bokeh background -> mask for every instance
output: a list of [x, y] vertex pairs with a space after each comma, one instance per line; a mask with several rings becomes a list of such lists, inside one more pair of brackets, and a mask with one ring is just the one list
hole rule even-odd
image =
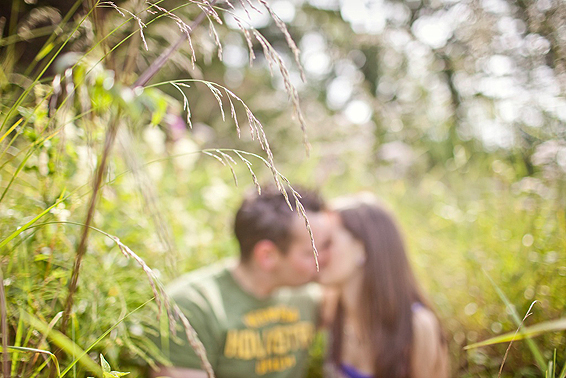
[[[414, 268], [437, 309], [449, 341], [454, 377], [497, 377], [508, 343], [464, 351], [462, 347], [518, 328], [513, 316], [523, 318], [535, 300], [525, 326], [566, 317], [566, 3], [561, 0], [275, 0], [267, 4], [286, 25], [286, 33], [260, 2], [219, 3], [150, 81], [143, 93], [127, 89], [206, 7], [205, 2], [84, 1], [4, 0], [0, 10], [0, 122], [0, 207], [1, 263], [6, 303], [4, 310], [12, 345], [55, 351], [59, 346], [36, 322], [58, 329], [92, 190], [91, 183], [111, 125], [120, 125], [108, 162], [92, 225], [109, 236], [92, 230], [82, 265], [69, 328], [61, 331], [85, 350], [122, 318], [154, 295], [136, 259], [124, 257], [112, 236], [137, 253], [164, 284], [180, 274], [238, 253], [231, 229], [232, 218], [243, 193], [255, 184], [272, 181], [273, 170], [263, 163], [270, 156], [248, 129], [249, 110], [262, 123], [277, 170], [292, 183], [318, 188], [328, 199], [364, 190], [382, 197], [396, 212], [407, 240]], [[154, 301], [126, 318], [88, 352], [95, 361], [101, 352], [115, 369], [143, 375], [149, 363], [160, 360], [159, 351], [147, 340], [158, 308]], [[566, 360], [564, 331], [546, 332], [531, 342], [515, 341], [503, 367], [503, 377], [558, 376]], [[10, 354], [12, 375], [49, 374], [41, 359], [22, 352]], [[321, 376], [322, 342], [314, 348], [310, 378]], [[256, 32], [270, 44], [267, 54]], [[80, 375], [85, 366], [78, 364], [70, 371]], [[301, 53], [297, 61], [290, 36]], [[306, 126], [306, 145], [300, 118]]]

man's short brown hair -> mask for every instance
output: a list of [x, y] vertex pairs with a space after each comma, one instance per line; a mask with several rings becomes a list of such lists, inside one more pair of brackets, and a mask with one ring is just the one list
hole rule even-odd
[[[297, 209], [291, 210], [282, 193], [273, 185], [262, 186], [261, 196], [255, 191], [245, 198], [238, 211], [235, 218], [234, 228], [235, 234], [240, 246], [241, 256], [241, 261], [246, 262], [250, 260], [253, 248], [260, 240], [270, 240], [277, 246], [282, 253], [286, 253], [292, 241], [291, 230], [293, 222], [293, 217], [297, 217]], [[326, 207], [318, 192], [302, 188], [296, 189], [300, 196], [300, 201], [306, 212], [317, 212], [324, 211]], [[286, 189], [290, 203], [294, 206], [294, 199], [290, 190]]]

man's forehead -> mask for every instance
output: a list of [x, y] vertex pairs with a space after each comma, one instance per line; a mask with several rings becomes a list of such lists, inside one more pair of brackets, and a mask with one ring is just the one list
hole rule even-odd
[[[332, 214], [327, 211], [315, 212], [311, 212], [307, 211], [306, 216], [309, 222], [310, 227], [314, 234], [325, 232], [329, 227], [332, 221], [331, 220]], [[293, 224], [293, 230], [295, 235], [301, 235], [306, 233], [308, 236], [308, 232], [305, 223], [304, 217], [300, 216], [297, 216]]]

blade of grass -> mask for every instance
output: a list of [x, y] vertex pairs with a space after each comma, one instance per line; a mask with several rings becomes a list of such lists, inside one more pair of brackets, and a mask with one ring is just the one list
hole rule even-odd
[[8, 243], [16, 237], [26, 230], [37, 221], [60, 203], [67, 199], [70, 196], [68, 195], [64, 197], [62, 195], [56, 202], [41, 213], [28, 222], [24, 225], [19, 228], [3, 240], [0, 243], [0, 249], [4, 247]]
[[128, 313], [119, 320], [110, 328], [106, 331], [88, 347], [87, 347], [82, 354], [75, 358], [67, 368], [61, 372], [60, 377], [64, 377], [71, 368], [82, 358], [103, 339], [113, 330], [128, 317], [132, 314], [139, 310], [155, 299], [154, 296], [136, 308]]
[[11, 128], [7, 130], [5, 134], [0, 137], [0, 143], [21, 123], [23, 119], [19, 119], [18, 121], [13, 124]]
[[2, 369], [4, 377], [10, 377], [10, 363], [9, 359], [7, 345], [8, 347], [8, 338], [9, 338], [7, 322], [7, 313], [5, 292], [4, 287], [3, 270], [0, 266], [0, 305], [1, 319], [2, 341], [3, 354], [2, 355]]
[[556, 376], [557, 365], [556, 361], [557, 357], [557, 351], [555, 347], [554, 351], [553, 368], [553, 378], [557, 377]]
[[61, 376], [60, 375], [60, 369], [58, 361], [54, 354], [48, 351], [32, 348], [24, 347], [8, 346], [7, 349], [8, 351], [12, 350], [13, 351], [21, 351], [29, 353], [36, 353], [45, 354], [49, 356], [54, 363], [56, 370], [57, 377]]
[[566, 361], [565, 361], [561, 372], [560, 373], [559, 377], [557, 378], [566, 378]]
[[[23, 321], [20, 317], [18, 320], [18, 325], [16, 331], [16, 335], [14, 341], [14, 346], [18, 347], [21, 346], [21, 342], [23, 334]], [[17, 351], [13, 353], [12, 358], [11, 371], [11, 375], [15, 375], [17, 366], [17, 362], [19, 354]]]
[[[20, 1], [13, 1], [11, 9], [9, 29], [8, 28], [9, 34], [16, 34], [17, 21], [20, 8]], [[15, 45], [8, 45], [6, 50], [6, 55], [7, 59], [3, 63], [7, 64], [7, 68], [11, 71], [15, 62], [13, 58], [15, 55]]]
[[45, 360], [40, 366], [36, 368], [34, 373], [33, 374], [28, 377], [30, 378], [35, 378], [43, 369], [47, 364], [49, 361], [50, 360]]
[[0, 197], [0, 202], [3, 200], [8, 191], [11, 187], [15, 180], [18, 175], [25, 166], [25, 165], [35, 149], [33, 149], [29, 151], [28, 152], [22, 161], [19, 165], [15, 172], [11, 175], [10, 180], [7, 185], [2, 194]]
[[[72, 335], [71, 333], [72, 339], [75, 343], [76, 341], [76, 329], [78, 325], [77, 320], [76, 314], [72, 314], [71, 319], [71, 325]], [[77, 378], [77, 369], [76, 364], [72, 366], [73, 378]]]
[[[56, 345], [67, 353], [75, 358], [90, 371], [101, 377], [101, 373], [99, 365], [90, 358], [79, 346], [66, 336], [57, 330], [50, 329], [48, 324], [28, 313], [24, 313], [24, 321], [46, 336]], [[78, 356], [82, 356], [79, 359]]]
[[[507, 309], [511, 312], [511, 316], [517, 327], [520, 327], [522, 323], [521, 319], [514, 305], [510, 301], [505, 294], [501, 289], [490, 276], [485, 269], [482, 268], [482, 270], [489, 280], [496, 291], [501, 300], [505, 303]], [[541, 372], [544, 372], [546, 368], [546, 362], [539, 348], [533, 340], [527, 339], [526, 341], [528, 346], [532, 353]]]

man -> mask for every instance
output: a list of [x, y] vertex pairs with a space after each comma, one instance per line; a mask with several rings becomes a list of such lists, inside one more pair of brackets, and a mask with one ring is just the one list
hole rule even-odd
[[[185, 275], [173, 283], [169, 292], [191, 323], [203, 344], [215, 374], [219, 378], [297, 378], [303, 376], [309, 348], [315, 332], [320, 294], [315, 286], [305, 284], [313, 280], [317, 274], [310, 237], [303, 218], [294, 211], [290, 210], [284, 197], [273, 187], [263, 188], [261, 196], [255, 193], [244, 200], [235, 217], [235, 234], [240, 246], [240, 260], [233, 266], [208, 267]], [[200, 360], [185, 339], [178, 343], [170, 342], [169, 355], [174, 367], [162, 367], [153, 377], [166, 376], [177, 378], [204, 378], [208, 376], [202, 369]], [[305, 209], [315, 240], [319, 254], [319, 264], [324, 265], [330, 241], [329, 219], [322, 201], [314, 192], [303, 191], [301, 201]], [[288, 193], [292, 204], [294, 197]]]

